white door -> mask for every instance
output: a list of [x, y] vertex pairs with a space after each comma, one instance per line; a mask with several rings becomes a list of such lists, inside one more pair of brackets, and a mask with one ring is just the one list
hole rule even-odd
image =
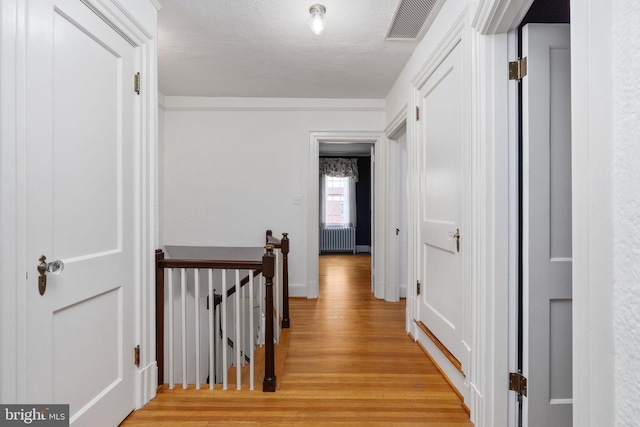
[[[28, 261], [26, 331], [26, 399], [28, 403], [51, 403], [70, 404], [71, 424], [77, 426], [115, 426], [133, 410], [134, 339], [133, 292], [134, 270], [134, 195], [133, 166], [135, 141], [133, 121], [135, 94], [133, 87], [135, 48], [80, 0], [32, 0], [28, 2], [26, 123], [27, 215], [27, 257]], [[50, 261], [60, 258], [66, 265], [60, 275], [47, 274], [47, 286], [44, 295], [39, 294], [37, 265], [42, 254]]]
[[571, 136], [570, 31], [568, 24], [529, 24], [523, 28], [523, 56], [527, 57], [527, 75], [522, 79], [523, 91], [523, 374], [528, 379], [527, 396], [523, 401], [523, 425], [532, 427], [547, 426], [572, 426], [572, 275], [571, 168]]
[[420, 320], [457, 360], [458, 368], [464, 359], [465, 346], [463, 341], [464, 305], [463, 269], [464, 245], [463, 213], [464, 173], [463, 169], [464, 141], [462, 46], [458, 43], [429, 77], [420, 89], [420, 193], [420, 277], [422, 285], [420, 296]]

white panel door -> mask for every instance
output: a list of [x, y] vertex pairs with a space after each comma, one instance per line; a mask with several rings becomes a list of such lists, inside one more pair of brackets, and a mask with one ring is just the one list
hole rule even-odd
[[523, 322], [523, 374], [528, 380], [527, 396], [523, 401], [523, 424], [530, 427], [549, 426], [559, 427], [572, 425], [572, 244], [571, 199], [571, 136], [570, 29], [568, 24], [529, 24], [523, 28], [523, 56], [527, 57], [527, 76], [523, 78]]
[[[135, 141], [133, 121], [135, 94], [133, 87], [135, 48], [80, 0], [32, 0], [28, 2], [26, 123], [27, 215], [27, 259], [30, 265], [27, 282], [26, 347], [26, 398], [29, 403], [70, 403], [71, 424], [75, 426], [117, 426], [134, 408], [133, 381], [134, 316], [133, 295], [134, 267], [134, 190], [133, 167]], [[66, 265], [60, 275], [47, 274], [47, 286], [44, 295], [39, 294], [37, 264], [42, 254], [50, 261], [60, 258]]]
[[462, 44], [457, 44], [429, 77], [420, 89], [420, 190], [421, 194], [420, 209], [420, 274], [423, 285], [420, 297], [420, 319], [458, 361], [462, 361], [465, 349], [463, 338], [464, 307], [463, 280], [463, 240], [456, 236], [462, 235], [464, 178], [463, 163], [464, 137], [462, 51]]

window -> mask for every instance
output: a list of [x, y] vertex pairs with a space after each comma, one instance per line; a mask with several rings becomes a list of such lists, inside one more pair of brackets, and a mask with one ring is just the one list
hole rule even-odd
[[325, 215], [324, 222], [328, 225], [337, 225], [348, 226], [351, 222], [349, 212], [349, 177], [339, 177], [326, 177], [325, 198]]
[[356, 227], [356, 207], [355, 180], [351, 177], [332, 177], [325, 174], [321, 180], [320, 205], [320, 218], [321, 226], [331, 226]]

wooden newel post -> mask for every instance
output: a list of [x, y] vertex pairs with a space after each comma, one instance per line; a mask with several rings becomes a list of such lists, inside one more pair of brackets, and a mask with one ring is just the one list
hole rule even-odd
[[283, 309], [282, 328], [290, 328], [289, 305], [289, 290], [288, 267], [289, 241], [288, 237], [288, 233], [283, 233], [283, 237], [281, 241], [281, 252], [283, 256]]
[[265, 321], [266, 325], [265, 336], [265, 375], [263, 383], [263, 392], [275, 392], [276, 388], [275, 362], [274, 351], [274, 323], [273, 300], [273, 280], [275, 269], [275, 257], [272, 244], [265, 246], [266, 252], [263, 256], [262, 262], [263, 268], [263, 275], [265, 279]]
[[164, 382], [164, 267], [161, 266], [161, 263], [164, 259], [164, 253], [161, 249], [157, 249], [155, 253], [156, 269], [156, 293], [155, 291], [156, 302], [155, 306], [156, 312], [156, 355], [158, 374], [158, 385], [162, 385]]

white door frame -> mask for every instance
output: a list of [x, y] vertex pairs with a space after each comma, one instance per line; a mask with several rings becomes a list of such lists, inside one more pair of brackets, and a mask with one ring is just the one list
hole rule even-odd
[[485, 326], [474, 330], [472, 340], [474, 344], [469, 382], [472, 389], [470, 406], [472, 422], [479, 426], [501, 425], [516, 426], [516, 405], [515, 394], [507, 390], [508, 373], [514, 370], [516, 361], [514, 332], [510, 327], [516, 318], [514, 307], [517, 287], [517, 188], [513, 184], [517, 175], [517, 128], [514, 128], [515, 94], [508, 80], [507, 63], [515, 58], [515, 51], [510, 49], [508, 32], [517, 27], [534, 0], [480, 0], [471, 17], [472, 71], [473, 75], [472, 142], [476, 170], [474, 174], [474, 236], [477, 240], [476, 256], [472, 267], [476, 291], [472, 299], [472, 324]]
[[[612, 27], [612, 4], [598, 0], [571, 0], [572, 62], [572, 136], [579, 144], [573, 144], [572, 154], [573, 183], [590, 183], [573, 187], [573, 281], [581, 285], [573, 288], [573, 368], [574, 424], [582, 426], [613, 425], [615, 409], [613, 350], [606, 345], [612, 338], [613, 288], [604, 284], [613, 283], [613, 257], [611, 253], [611, 175], [608, 169], [597, 165], [611, 165], [611, 149], [613, 140]], [[479, 0], [470, 24], [476, 30], [474, 46], [477, 58], [482, 58], [484, 65], [474, 64], [482, 77], [474, 81], [477, 99], [473, 106], [476, 136], [486, 149], [487, 155], [480, 159], [479, 169], [494, 175], [487, 185], [487, 196], [478, 206], [478, 211], [486, 214], [478, 232], [495, 237], [484, 249], [489, 257], [481, 278], [486, 284], [487, 306], [485, 315], [474, 315], [474, 319], [488, 325], [476, 337], [486, 343], [485, 351], [492, 355], [484, 360], [485, 384], [479, 387], [485, 397], [471, 405], [472, 420], [479, 426], [500, 425], [515, 426], [513, 398], [505, 392], [505, 376], [513, 361], [512, 334], [502, 326], [514, 315], [506, 316], [515, 286], [513, 252], [513, 231], [514, 219], [513, 190], [504, 185], [514, 179], [513, 141], [515, 136], [513, 112], [514, 94], [508, 89], [505, 63], [515, 58], [515, 51], [509, 48], [507, 33], [519, 25], [534, 0]], [[585, 372], [598, 372], [598, 375], [584, 375]]]
[[[15, 325], [11, 327], [4, 326], [0, 332], [0, 401], [4, 403], [26, 403], [26, 375], [22, 361], [25, 357], [26, 321], [24, 316], [26, 300], [25, 283], [26, 273], [32, 274], [35, 270], [35, 263], [26, 261], [26, 191], [25, 184], [26, 164], [24, 156], [26, 71], [25, 52], [26, 6], [22, 0], [3, 0], [0, 6], [0, 13], [3, 23], [0, 41], [0, 87], [2, 94], [0, 101], [0, 309], [2, 325]], [[155, 0], [135, 4], [134, 14], [121, 4], [134, 4], [129, 2], [94, 0], [82, 0], [89, 6], [108, 19], [110, 24], [132, 41], [137, 46], [136, 61], [142, 76], [140, 97], [136, 107], [135, 121], [137, 148], [135, 155], [135, 199], [139, 201], [135, 209], [135, 320], [135, 341], [141, 345], [141, 365], [136, 371], [135, 386], [136, 408], [140, 408], [155, 395], [157, 382], [157, 369], [155, 361], [155, 321], [154, 250], [156, 245], [155, 226], [157, 119], [157, 91], [156, 16], [160, 6]]]
[[375, 168], [372, 179], [374, 183], [373, 205], [374, 218], [372, 242], [373, 254], [373, 263], [375, 267], [373, 288], [375, 298], [384, 298], [391, 294], [386, 277], [386, 260], [389, 252], [386, 247], [386, 237], [384, 231], [387, 227], [386, 201], [387, 181], [387, 158], [388, 142], [383, 132], [365, 131], [324, 131], [320, 132], [310, 132], [308, 168], [308, 185], [307, 198], [308, 202], [307, 257], [307, 298], [318, 298], [319, 294], [318, 269], [318, 259], [319, 237], [318, 229], [319, 219], [319, 202], [318, 198], [319, 178], [319, 147], [321, 143], [326, 144], [362, 143], [375, 145]]
[[[399, 272], [401, 268], [407, 268], [407, 265], [400, 265], [398, 257], [395, 255], [399, 253], [399, 241], [396, 235], [396, 229], [400, 220], [400, 207], [396, 202], [397, 198], [396, 189], [406, 187], [406, 176], [400, 176], [399, 171], [395, 170], [398, 164], [399, 149], [398, 145], [395, 141], [407, 132], [407, 122], [408, 106], [405, 105], [392, 121], [386, 127], [384, 132], [386, 137], [389, 142], [388, 161], [389, 165], [388, 184], [388, 204], [389, 208], [388, 215], [389, 226], [386, 230], [389, 244], [388, 263], [387, 267], [388, 277], [387, 281], [388, 285], [388, 292], [385, 296], [385, 300], [397, 302], [402, 297], [406, 296], [407, 288], [406, 290], [407, 283], [403, 284], [399, 282]], [[405, 288], [401, 289], [404, 284]], [[405, 217], [405, 224], [407, 225]]]

